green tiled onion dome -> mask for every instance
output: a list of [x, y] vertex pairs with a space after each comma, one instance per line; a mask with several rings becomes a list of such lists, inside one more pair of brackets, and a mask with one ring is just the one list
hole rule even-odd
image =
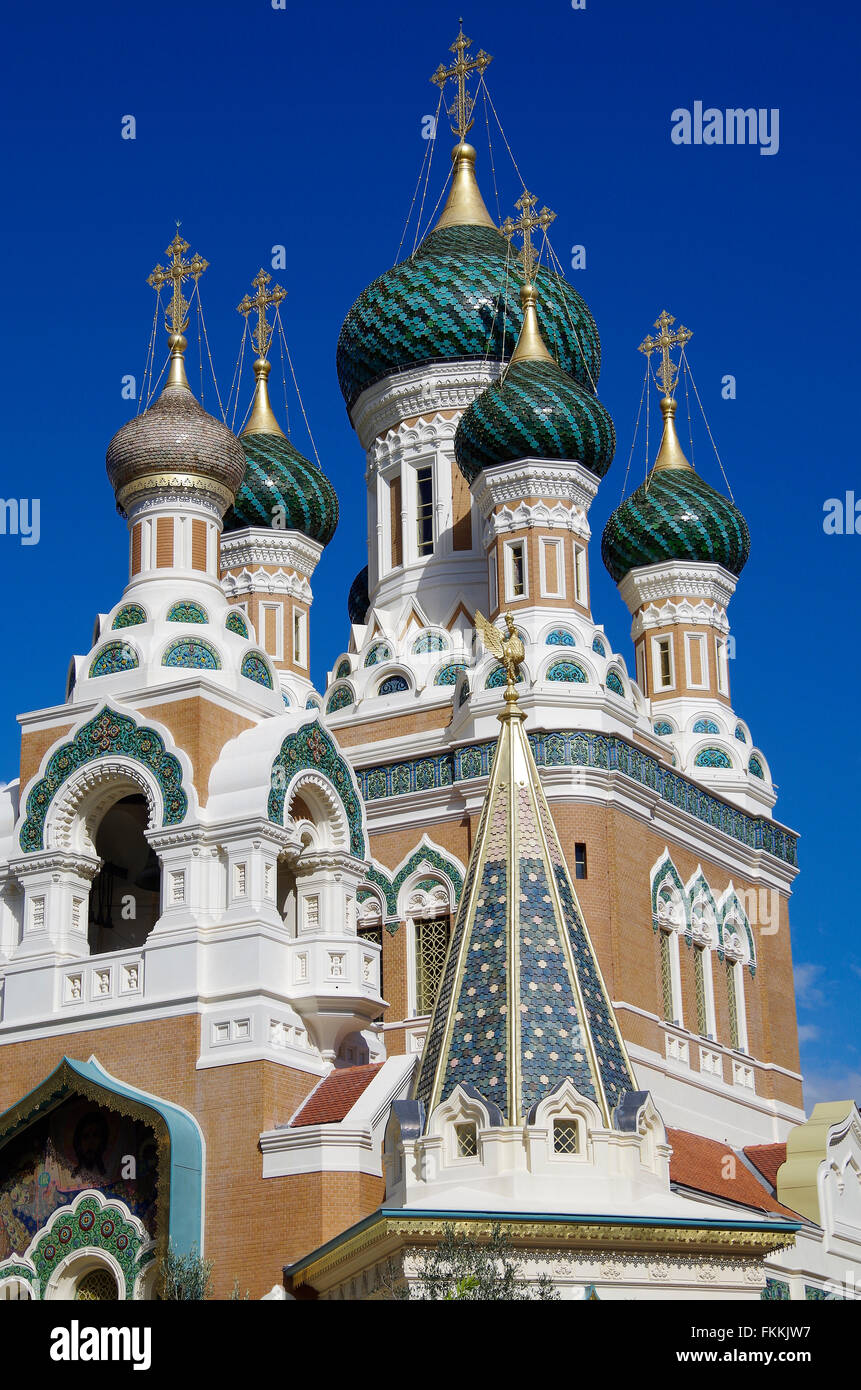
[[[229, 532], [248, 527], [272, 527], [274, 516], [284, 518], [284, 529], [294, 530], [324, 545], [330, 541], [338, 523], [339, 511], [337, 495], [330, 481], [316, 465], [302, 455], [282, 433], [261, 432], [241, 435], [240, 441], [246, 460], [245, 474], [236, 494], [235, 504], [225, 516], [224, 531]], [[283, 508], [283, 512], [274, 513], [274, 508]]]
[[455, 435], [455, 456], [460, 469], [470, 483], [484, 468], [529, 457], [554, 460], [576, 460], [598, 477], [603, 477], [613, 460], [616, 435], [611, 417], [596, 395], [581, 386], [551, 360], [515, 360], [501, 382], [491, 385], [472, 402], [461, 418]]
[[350, 589], [348, 597], [348, 615], [350, 624], [363, 625], [370, 605], [370, 601], [368, 589], [368, 566], [365, 566], [357, 575]]
[[[365, 389], [393, 373], [435, 362], [476, 359], [501, 361], [517, 339], [523, 321], [518, 296], [523, 280], [519, 262], [509, 254], [509, 245], [488, 214], [474, 177], [475, 149], [462, 142], [451, 152], [454, 166], [449, 198], [438, 222], [413, 255], [374, 281], [360, 296], [345, 319], [338, 342], [337, 367], [341, 389], [349, 410]], [[584, 301], [562, 277], [542, 269], [536, 278], [543, 306], [541, 322], [545, 337], [560, 365], [584, 386], [597, 380], [600, 368], [600, 344], [594, 320]]]
[[634, 568], [671, 560], [718, 564], [738, 577], [749, 557], [750, 539], [746, 521], [734, 504], [704, 481], [688, 463], [679, 445], [674, 426], [675, 402], [666, 398], [660, 403], [664, 414], [664, 433], [659, 454], [650, 477], [611, 514], [602, 537], [602, 560], [616, 583]]

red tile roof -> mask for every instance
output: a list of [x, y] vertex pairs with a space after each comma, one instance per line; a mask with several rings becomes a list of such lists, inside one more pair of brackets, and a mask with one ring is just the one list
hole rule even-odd
[[350, 1110], [380, 1070], [382, 1063], [333, 1070], [321, 1080], [290, 1122], [290, 1127], [301, 1127], [321, 1124], [336, 1123], [344, 1119]]
[[675, 1128], [667, 1128], [667, 1135], [673, 1149], [670, 1165], [670, 1176], [672, 1182], [720, 1199], [734, 1202], [763, 1211], [791, 1217], [797, 1215], [776, 1201], [727, 1144]]
[[772, 1187], [776, 1187], [777, 1173], [779, 1168], [786, 1161], [786, 1143], [773, 1143], [764, 1145], [748, 1146], [743, 1150], [744, 1154], [763, 1176]]

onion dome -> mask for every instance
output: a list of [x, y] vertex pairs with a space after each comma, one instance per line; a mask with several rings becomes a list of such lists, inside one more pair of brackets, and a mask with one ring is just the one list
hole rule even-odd
[[183, 357], [187, 339], [179, 332], [172, 332], [168, 338], [171, 350], [168, 380], [155, 404], [119, 429], [109, 444], [106, 462], [107, 472], [121, 511], [127, 497], [148, 487], [179, 481], [197, 487], [209, 484], [228, 506], [240, 485], [245, 469], [245, 458], [237, 438], [227, 427], [206, 412], [193, 395], [186, 379]]
[[[523, 325], [517, 297], [524, 277], [515, 260], [509, 259], [506, 239], [494, 225], [483, 202], [474, 175], [475, 149], [462, 141], [453, 151], [454, 175], [446, 206], [437, 224], [410, 258], [399, 263], [364, 290], [349, 312], [341, 329], [337, 351], [337, 376], [349, 410], [365, 389], [391, 374], [434, 362], [466, 360], [501, 360]], [[542, 305], [539, 316], [543, 332], [563, 369], [584, 387], [598, 378], [600, 369], [600, 343], [596, 326], [586, 303], [562, 277], [541, 269], [536, 277]]]
[[370, 599], [368, 589], [368, 566], [366, 565], [357, 575], [351, 586], [348, 597], [348, 616], [351, 624], [360, 625], [364, 624], [370, 604]]
[[255, 364], [256, 389], [252, 414], [240, 440], [246, 463], [245, 473], [233, 506], [225, 516], [224, 529], [226, 533], [249, 527], [273, 527], [296, 531], [325, 546], [331, 539], [338, 523], [339, 507], [334, 487], [319, 467], [301, 454], [283, 434], [270, 406], [267, 383], [271, 364], [259, 357]]
[[699, 477], [683, 453], [674, 424], [676, 402], [667, 395], [660, 401], [665, 426], [657, 460], [647, 480], [612, 513], [602, 537], [602, 559], [616, 583], [633, 569], [671, 560], [718, 564], [738, 577], [749, 556], [750, 539], [746, 521], [735, 505]]
[[521, 292], [523, 327], [505, 377], [482, 392], [461, 416], [455, 436], [455, 456], [460, 470], [470, 483], [483, 469], [525, 458], [536, 458], [563, 461], [576, 460], [600, 478], [604, 476], [614, 457], [615, 433], [612, 418], [593, 392], [578, 384], [550, 357], [539, 330], [535, 288], [525, 284]]

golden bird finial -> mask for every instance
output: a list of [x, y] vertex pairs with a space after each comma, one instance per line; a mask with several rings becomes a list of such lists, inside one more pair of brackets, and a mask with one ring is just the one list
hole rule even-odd
[[477, 609], [475, 615], [475, 626], [481, 634], [486, 648], [497, 657], [505, 672], [506, 678], [506, 687], [504, 698], [507, 704], [511, 705], [517, 702], [516, 680], [518, 668], [525, 658], [525, 648], [518, 634], [511, 614], [507, 612], [504, 616], [508, 632], [507, 638], [503, 636], [496, 627]]

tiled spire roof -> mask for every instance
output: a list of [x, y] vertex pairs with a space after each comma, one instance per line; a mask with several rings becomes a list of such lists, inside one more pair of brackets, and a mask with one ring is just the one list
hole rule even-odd
[[501, 732], [453, 934], [451, 946], [417, 1078], [415, 1096], [430, 1114], [459, 1083], [472, 1085], [500, 1109], [507, 1124], [523, 1123], [532, 1107], [568, 1076], [579, 1092], [597, 1101], [607, 1126], [612, 1128], [612, 1113], [623, 1092], [637, 1087], [577, 899], [523, 726], [525, 716], [509, 694], [501, 719]]

